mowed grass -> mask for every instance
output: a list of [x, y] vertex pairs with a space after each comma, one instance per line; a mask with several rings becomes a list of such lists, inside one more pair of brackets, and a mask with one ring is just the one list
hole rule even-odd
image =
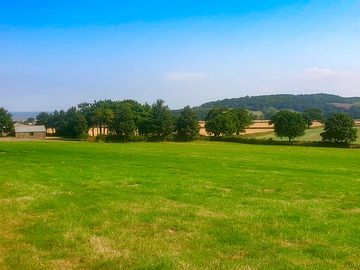
[[[323, 128], [322, 127], [319, 127], [315, 128], [308, 129], [305, 131], [305, 135], [304, 135], [295, 139], [298, 141], [321, 141], [322, 139], [321, 135], [319, 135], [323, 132]], [[267, 134], [262, 134], [258, 135], [254, 134], [254, 136], [250, 136], [248, 137], [253, 137], [261, 139], [270, 139], [286, 141], [289, 139], [285, 138], [280, 138], [276, 137], [274, 133], [271, 133]], [[356, 142], [354, 143], [360, 144], [360, 128], [358, 127], [357, 126], [358, 132], [358, 137]]]
[[262, 146], [215, 142], [103, 144], [66, 142], [0, 142], [0, 269], [360, 269], [360, 151], [355, 149], [342, 149], [278, 146]]

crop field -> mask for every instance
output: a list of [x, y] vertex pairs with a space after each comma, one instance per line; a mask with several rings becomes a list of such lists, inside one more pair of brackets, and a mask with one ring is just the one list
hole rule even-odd
[[285, 269], [360, 269], [360, 150], [348, 149], [250, 145], [202, 141], [190, 143], [144, 143], [112, 144], [69, 142], [0, 142], [0, 269]]

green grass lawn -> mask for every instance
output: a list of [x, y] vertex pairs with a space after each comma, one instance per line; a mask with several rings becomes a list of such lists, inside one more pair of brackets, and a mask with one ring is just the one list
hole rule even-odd
[[[323, 138], [319, 135], [323, 132], [323, 128], [319, 127], [321, 128], [316, 128], [308, 129], [305, 131], [305, 135], [302, 136], [298, 138], [296, 138], [296, 140], [303, 141], [321, 141], [322, 139]], [[278, 138], [273, 134], [275, 133], [272, 133], [268, 134], [261, 134], [257, 136], [256, 135], [252, 136], [260, 139], [267, 139], [271, 138], [277, 140], [281, 140], [286, 141], [289, 139], [285, 138]], [[360, 128], [358, 128], [358, 137], [356, 143], [360, 144]]]
[[346, 149], [248, 145], [215, 142], [103, 144], [67, 142], [0, 142], [0, 269], [285, 269], [360, 269], [360, 150]]

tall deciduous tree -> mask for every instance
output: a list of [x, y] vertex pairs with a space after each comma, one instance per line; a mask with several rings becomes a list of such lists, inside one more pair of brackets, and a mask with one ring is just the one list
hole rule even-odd
[[152, 127], [152, 108], [149, 104], [145, 103], [146, 104], [142, 106], [143, 109], [141, 113], [139, 114], [137, 119], [136, 122], [139, 134], [143, 136], [147, 136], [151, 133]]
[[277, 114], [272, 117], [270, 123], [274, 125], [274, 129], [276, 136], [281, 137], [287, 137], [289, 141], [291, 141], [297, 137], [299, 137], [305, 134], [306, 127], [306, 123], [304, 119], [300, 113], [294, 112], [287, 110], [282, 110], [284, 111], [279, 111]]
[[191, 106], [186, 106], [181, 111], [179, 116], [176, 121], [176, 130], [177, 134], [184, 137], [188, 140], [193, 139], [199, 132], [199, 127], [198, 118], [196, 112], [189, 107]]
[[159, 141], [165, 139], [167, 135], [171, 134], [174, 130], [174, 118], [169, 108], [165, 105], [163, 100], [159, 99], [152, 105], [151, 118], [151, 133], [158, 137]]
[[322, 110], [316, 109], [308, 109], [303, 112], [302, 115], [308, 127], [309, 128], [310, 128], [315, 120], [320, 122], [323, 123], [324, 119], [324, 117], [321, 111]]
[[205, 117], [205, 121], [209, 121], [213, 119], [220, 114], [221, 114], [228, 110], [224, 108], [213, 108], [211, 109], [207, 112], [207, 113]]
[[227, 135], [233, 135], [237, 130], [237, 119], [235, 114], [227, 110], [215, 109], [210, 111], [209, 112], [207, 118], [208, 119], [205, 124], [205, 128], [207, 132], [214, 135], [214, 136]]
[[234, 109], [230, 111], [230, 112], [234, 114], [236, 121], [235, 126], [236, 124], [236, 133], [238, 136], [241, 132], [245, 132], [246, 127], [247, 127], [252, 124], [252, 115], [249, 111], [245, 109], [240, 108], [238, 109]]
[[106, 100], [102, 101], [98, 101], [93, 104], [94, 109], [93, 110], [93, 114], [92, 123], [98, 127], [101, 135], [104, 131], [104, 128], [108, 127], [113, 120], [114, 118], [114, 104], [115, 103], [110, 100]]
[[12, 116], [8, 111], [1, 107], [0, 110], [0, 136], [2, 136], [4, 134], [13, 134], [14, 132], [14, 127], [12, 119]]
[[130, 105], [127, 103], [121, 103], [123, 104], [119, 104], [115, 110], [114, 118], [112, 121], [109, 126], [110, 130], [110, 132], [120, 136], [124, 136], [125, 139], [134, 134], [136, 130], [136, 126], [134, 118], [134, 114], [132, 110]]
[[95, 136], [94, 127], [95, 129], [96, 125], [94, 122], [94, 112], [95, 108], [94, 104], [85, 102], [81, 103], [78, 106], [79, 111], [83, 114], [87, 121], [87, 124], [90, 129], [92, 133], [92, 136]]
[[323, 141], [332, 142], [339, 142], [350, 143], [356, 141], [357, 137], [357, 130], [354, 126], [354, 122], [352, 118], [348, 114], [344, 113], [336, 113], [327, 119], [325, 123], [324, 132], [321, 134]]

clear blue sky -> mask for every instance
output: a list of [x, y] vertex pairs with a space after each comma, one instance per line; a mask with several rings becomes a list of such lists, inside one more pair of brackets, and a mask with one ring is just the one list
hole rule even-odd
[[13, 0], [0, 2], [0, 105], [12, 111], [20, 111], [64, 109], [79, 102], [110, 98], [115, 99], [131, 98], [143, 102], [151, 102], [161, 97], [174, 109], [188, 104], [195, 105], [212, 100], [250, 95], [281, 93], [310, 93], [325, 92], [349, 96], [360, 95], [360, 1], [324, 1], [225, 0], [162, 1], [68, 0]]

